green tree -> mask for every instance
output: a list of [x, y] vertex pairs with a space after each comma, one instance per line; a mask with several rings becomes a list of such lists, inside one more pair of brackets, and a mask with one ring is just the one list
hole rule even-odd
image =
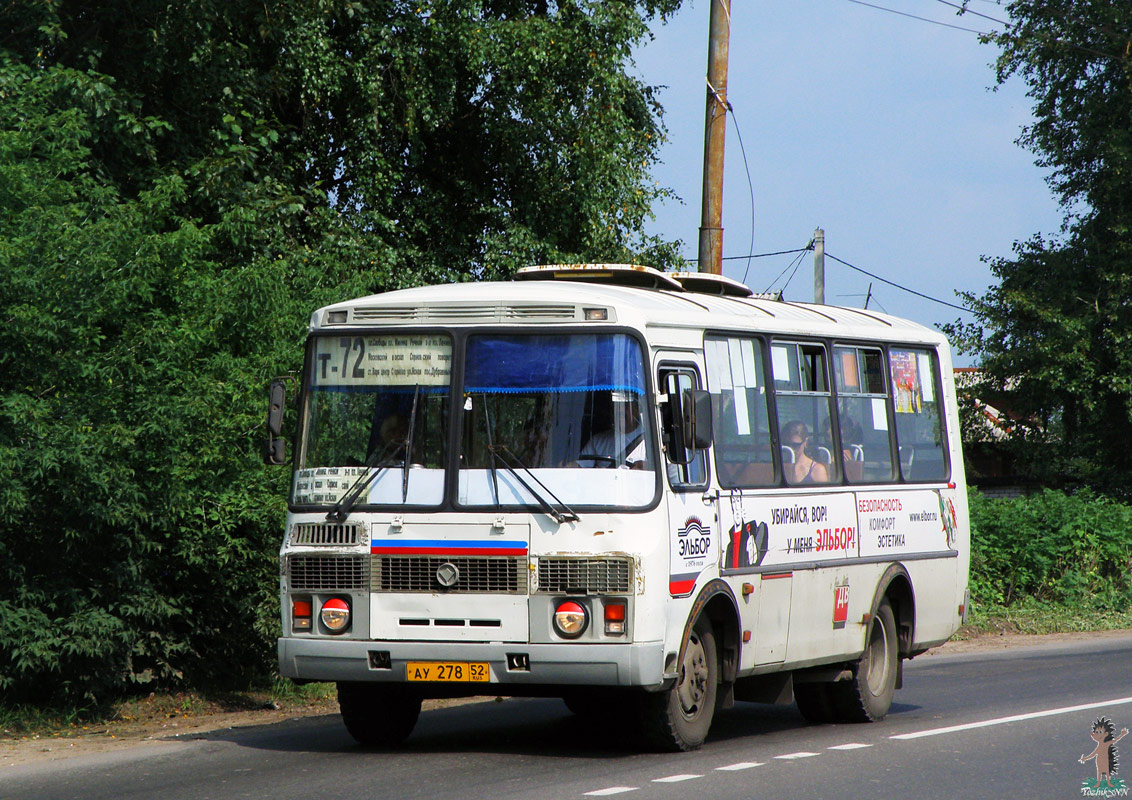
[[548, 2], [537, 0], [421, 2], [104, 2], [25, 0], [0, 7], [0, 459], [0, 688], [6, 703], [97, 703], [142, 686], [243, 684], [270, 673], [277, 622], [277, 553], [287, 476], [258, 463], [266, 380], [300, 367], [300, 345], [310, 310], [331, 300], [419, 283], [505, 276], [522, 264], [563, 259], [672, 260], [674, 245], [645, 237], [642, 227], [659, 192], [647, 177], [664, 133], [653, 91], [627, 74], [630, 47], [647, 34], [646, 21], [674, 9], [679, 0]]
[[989, 262], [999, 283], [981, 297], [965, 297], [976, 312], [976, 324], [946, 326], [962, 348], [979, 356], [986, 378], [985, 394], [1009, 397], [1007, 406], [1021, 423], [1013, 443], [1020, 451], [1018, 461], [1043, 481], [1091, 485], [1104, 492], [1127, 495], [1132, 480], [1132, 352], [1132, 118], [1132, 4], [1110, 0], [1016, 0], [1006, 5], [1011, 25], [990, 39], [1002, 49], [996, 66], [999, 83], [1016, 74], [1026, 81], [1036, 117], [1018, 141], [1036, 154], [1038, 164], [1050, 170], [1049, 182], [1065, 213], [1062, 232], [1052, 237], [1040, 236], [1015, 244], [1014, 256]]

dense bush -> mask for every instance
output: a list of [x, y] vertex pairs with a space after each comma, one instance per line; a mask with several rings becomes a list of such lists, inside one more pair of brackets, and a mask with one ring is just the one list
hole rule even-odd
[[1132, 507], [1087, 491], [1070, 493], [1048, 490], [1032, 496], [1014, 499], [987, 499], [973, 491], [970, 496], [972, 527], [971, 592], [974, 603], [1006, 607], [1029, 598], [1083, 609], [1125, 611], [1132, 607]]
[[287, 475], [257, 462], [268, 380], [299, 368], [308, 314], [325, 303], [403, 286], [509, 275], [518, 265], [556, 260], [631, 259], [646, 251], [662, 264], [677, 248], [644, 235], [643, 224], [660, 190], [648, 176], [663, 136], [653, 92], [627, 71], [632, 45], [648, 34], [647, 19], [674, 10], [679, 0], [624, 0], [402, 3], [119, 0], [5, 3], [0, 9], [0, 534], [0, 704], [76, 707], [152, 689], [234, 687], [270, 676], [277, 628], [278, 548]]

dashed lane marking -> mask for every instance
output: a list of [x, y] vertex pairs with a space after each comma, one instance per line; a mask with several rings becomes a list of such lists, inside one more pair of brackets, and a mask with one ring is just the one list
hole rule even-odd
[[738, 762], [738, 763], [715, 768], [718, 771], [739, 771], [749, 769], [754, 767], [763, 766], [765, 762]]
[[782, 760], [793, 760], [818, 756], [819, 753], [804, 751], [776, 756], [774, 758]]
[[1132, 703], [1132, 697], [1125, 697], [1107, 701], [1053, 709], [999, 718], [964, 724], [890, 736], [893, 740], [908, 740], [969, 730], [1009, 723], [1088, 710], [1098, 708]]
[[656, 779], [651, 782], [658, 783], [676, 783], [700, 778], [704, 775], [694, 774], [680, 774]]
[[616, 786], [614, 787], [609, 787], [604, 789], [596, 790], [585, 793], [585, 796], [610, 796], [634, 791], [638, 791], [638, 787], [632, 787]]
[[861, 743], [848, 743], [829, 747], [830, 750], [846, 751], [867, 748], [871, 747], [874, 745]]

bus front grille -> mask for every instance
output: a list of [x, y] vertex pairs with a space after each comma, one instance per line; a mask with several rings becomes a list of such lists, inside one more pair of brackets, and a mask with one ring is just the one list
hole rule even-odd
[[290, 590], [328, 591], [365, 590], [369, 585], [368, 566], [368, 559], [363, 555], [289, 555], [286, 560], [285, 572]]
[[629, 593], [631, 589], [631, 565], [629, 559], [617, 558], [571, 558], [547, 557], [538, 560], [538, 593], [556, 593], [617, 594]]
[[363, 526], [356, 524], [303, 523], [294, 525], [290, 544], [295, 545], [321, 545], [344, 546], [356, 545], [362, 540]]
[[523, 557], [454, 557], [373, 555], [371, 566], [371, 592], [427, 592], [527, 594], [527, 559]]

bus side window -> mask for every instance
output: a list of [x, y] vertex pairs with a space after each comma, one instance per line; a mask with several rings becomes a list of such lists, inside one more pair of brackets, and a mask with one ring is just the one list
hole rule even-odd
[[949, 474], [945, 451], [941, 403], [934, 352], [924, 349], [892, 347], [889, 353], [890, 370], [895, 410], [896, 434], [901, 472], [904, 480], [915, 481], [945, 480]]
[[720, 485], [725, 488], [750, 488], [774, 485], [778, 481], [773, 454], [762, 345], [758, 340], [746, 337], [707, 336], [705, 340], [705, 358], [707, 369], [707, 380], [713, 408], [715, 466]]
[[[893, 481], [897, 475], [892, 452], [883, 352], [878, 348], [868, 347], [834, 346], [834, 370], [837, 388], [840, 450], [846, 477], [852, 483]], [[833, 445], [833, 433], [828, 423], [822, 436]]]
[[821, 436], [833, 417], [832, 398], [824, 345], [811, 343], [773, 342], [771, 350], [777, 413], [777, 421], [781, 446], [790, 448], [794, 460], [785, 457], [783, 469], [786, 482], [793, 485], [834, 483], [839, 482], [842, 468], [841, 458], [834, 458], [830, 447], [822, 445]]
[[[703, 487], [707, 480], [706, 459], [706, 451], [701, 450], [694, 452], [685, 450], [682, 443], [671, 440], [671, 425], [665, 424], [663, 428], [664, 432], [664, 444], [667, 462], [666, 470], [670, 484], [674, 490], [679, 491]], [[699, 376], [690, 368], [661, 367], [658, 384], [670, 403], [680, 402], [686, 391], [700, 389]]]

